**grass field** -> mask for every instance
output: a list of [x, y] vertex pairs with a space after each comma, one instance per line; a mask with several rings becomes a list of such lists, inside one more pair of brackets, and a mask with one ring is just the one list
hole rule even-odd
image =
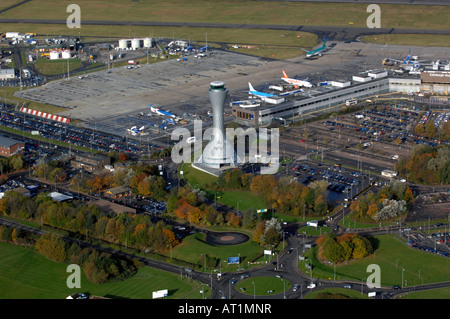
[[[383, 235], [374, 237], [378, 242], [378, 247], [374, 254], [359, 260], [356, 260], [344, 265], [337, 265], [336, 270], [336, 280], [353, 280], [359, 282], [366, 279], [370, 274], [366, 270], [368, 265], [373, 264], [379, 265], [381, 270], [381, 282], [382, 286], [402, 285], [402, 271], [403, 273], [405, 287], [444, 281], [449, 281], [450, 265], [450, 259], [436, 255], [416, 250], [409, 247], [398, 237], [394, 235]], [[308, 257], [307, 263], [313, 261], [313, 277], [334, 280], [334, 267], [319, 263], [315, 258], [310, 257], [314, 249], [309, 251], [304, 255]], [[305, 271], [303, 264], [300, 264], [300, 268]]]
[[289, 290], [293, 284], [289, 281], [285, 280], [281, 278], [274, 277], [250, 277], [241, 281], [238, 281], [235, 286], [236, 290], [249, 295], [262, 296], [268, 296], [282, 293]]
[[[213, 183], [217, 181], [217, 177], [214, 176], [205, 172], [199, 170], [194, 167], [192, 167], [191, 163], [184, 163], [179, 166], [178, 172], [179, 176], [186, 180], [192, 187], [196, 188], [200, 188], [205, 185], [211, 183]], [[182, 170], [183, 174], [181, 175], [180, 171], [181, 172]]]
[[64, 111], [67, 109], [63, 108], [38, 102], [28, 100], [14, 96], [14, 93], [21, 89], [18, 87], [0, 87], [0, 100], [3, 102], [9, 103], [14, 105], [17, 104], [20, 106], [25, 106], [31, 109], [35, 109], [43, 112], [55, 114], [62, 111]]
[[[80, 0], [76, 3], [81, 7], [81, 20], [120, 20], [153, 21], [198, 22], [209, 22], [247, 24], [304, 25], [326, 25], [366, 27], [367, 11], [367, 4], [343, 3], [283, 2], [260, 1], [256, 2], [249, 0], [238, 1], [230, 0], [220, 1], [194, 0], [186, 2], [182, 0], [166, 1], [161, 0], [149, 1], [131, 1], [111, 0], [106, 3], [101, 0]], [[380, 5], [381, 11], [381, 27], [386, 28], [393, 28], [448, 29], [448, 18], [450, 11], [450, 6], [428, 6], [424, 11], [422, 6], [394, 5]], [[67, 0], [33, 0], [1, 15], [2, 18], [16, 18], [65, 19], [70, 15], [66, 11], [67, 6], [73, 2]], [[53, 10], [48, 10], [49, 6]]]
[[409, 292], [403, 295], [402, 295], [401, 299], [450, 299], [450, 287], [445, 287], [447, 288], [444, 288], [429, 290], [417, 292]]
[[80, 59], [70, 59], [68, 64], [67, 59], [54, 60], [50, 60], [44, 57], [43, 57], [36, 60], [34, 64], [35, 67], [38, 72], [44, 75], [58, 75], [63, 74], [68, 72], [68, 68], [70, 72], [79, 68], [83, 66]]
[[1, 4], [0, 5], [0, 10], [2, 10], [18, 3], [22, 1], [20, 0], [2, 0]]
[[250, 208], [256, 209], [262, 209], [266, 208], [264, 200], [262, 197], [250, 191], [232, 190], [228, 191], [220, 192], [216, 195], [220, 197], [217, 201], [222, 204], [226, 205], [235, 209], [239, 209], [240, 211], [244, 211]]
[[90, 283], [82, 271], [81, 289], [69, 289], [66, 285], [66, 280], [70, 273], [66, 273], [67, 265], [49, 260], [30, 248], [25, 248], [0, 242], [0, 299], [64, 299], [69, 295], [75, 292], [82, 292], [94, 295], [113, 298], [151, 299], [153, 291], [165, 289], [169, 291], [168, 299], [201, 299], [200, 285], [187, 279], [180, 279], [179, 275], [172, 274], [146, 267], [140, 268], [135, 276], [125, 281], [106, 283], [98, 285]]

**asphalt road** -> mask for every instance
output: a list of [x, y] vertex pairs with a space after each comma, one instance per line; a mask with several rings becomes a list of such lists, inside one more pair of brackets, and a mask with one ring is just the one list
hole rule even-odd
[[[376, 290], [378, 299], [390, 299], [407, 292], [424, 290], [450, 286], [450, 282], [446, 282], [422, 285], [395, 290], [390, 287], [384, 287], [371, 289], [365, 283], [356, 281], [322, 280], [315, 279], [313, 275], [301, 273], [296, 265], [299, 254], [306, 250], [304, 245], [314, 243], [316, 237], [310, 236], [290, 236], [285, 239], [284, 250], [269, 263], [250, 269], [252, 270], [224, 273], [219, 281], [216, 274], [194, 271], [173, 264], [157, 261], [118, 250], [92, 244], [81, 240], [68, 237], [63, 237], [65, 241], [75, 242], [84, 247], [90, 247], [113, 254], [138, 260], [150, 267], [190, 277], [212, 287], [211, 299], [302, 299], [309, 291], [331, 287], [343, 287], [347, 283], [351, 283], [353, 289], [365, 294]], [[270, 295], [262, 296], [254, 296], [251, 292], [245, 294], [237, 291], [231, 283], [232, 279], [239, 280], [242, 273], [248, 274], [250, 278], [257, 277], [275, 276], [292, 284], [290, 288]], [[46, 231], [28, 226], [0, 217], [0, 224], [18, 228], [40, 235], [44, 234]], [[365, 234], [371, 234], [386, 233], [386, 230], [377, 229], [361, 231]], [[288, 226], [290, 231], [294, 230], [305, 225], [304, 223], [296, 223]], [[316, 287], [312, 289], [306, 288], [310, 282], [316, 283]], [[295, 293], [292, 288], [296, 284], [301, 286]], [[396, 232], [400, 228], [392, 227], [390, 232]], [[336, 223], [339, 217], [337, 215], [332, 223]], [[340, 228], [340, 232], [346, 232], [344, 228]]]

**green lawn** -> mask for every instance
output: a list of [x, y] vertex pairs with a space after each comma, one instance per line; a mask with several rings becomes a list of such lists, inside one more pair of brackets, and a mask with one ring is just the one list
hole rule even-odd
[[320, 226], [316, 228], [317, 227], [309, 226], [305, 226], [298, 229], [298, 231], [299, 234], [307, 234], [313, 236], [319, 236], [323, 234], [331, 232], [331, 230], [329, 227], [325, 226]]
[[[344, 265], [337, 265], [336, 270], [336, 280], [354, 280], [358, 282], [365, 280], [371, 274], [366, 271], [368, 265], [373, 264], [379, 265], [381, 270], [381, 284], [384, 286], [401, 285], [402, 281], [402, 271], [404, 280], [405, 287], [444, 281], [449, 281], [450, 265], [450, 259], [413, 249], [407, 246], [404, 241], [395, 235], [381, 235], [374, 237], [377, 242], [378, 247], [374, 254], [360, 260], [356, 260]], [[332, 265], [327, 265], [319, 263], [315, 258], [310, 258], [315, 249], [312, 249], [305, 253], [308, 258], [305, 262], [309, 264], [311, 260], [313, 264], [313, 277], [333, 280], [334, 276], [334, 269]], [[306, 272], [304, 266], [304, 262], [300, 262], [300, 269]]]
[[[215, 176], [200, 170], [193, 167], [191, 163], [184, 163], [179, 166], [178, 171], [178, 175], [181, 177], [194, 188], [200, 188], [206, 184], [213, 183], [217, 181], [217, 177]], [[181, 176], [181, 170], [183, 173]]]
[[235, 288], [236, 290], [249, 295], [262, 296], [266, 296], [270, 295], [279, 294], [289, 290], [292, 284], [291, 282], [281, 278], [277, 278], [274, 276], [272, 277], [250, 277], [236, 283]]
[[0, 101], [5, 102], [12, 104], [17, 104], [17, 103], [21, 106], [23, 105], [31, 109], [36, 109], [43, 112], [54, 114], [68, 109], [47, 104], [32, 101], [21, 98], [14, 95], [15, 92], [20, 91], [20, 87], [0, 87]]
[[250, 191], [242, 190], [227, 190], [229, 191], [218, 192], [217, 196], [218, 196], [217, 202], [226, 205], [235, 209], [239, 209], [239, 211], [244, 211], [250, 208], [257, 209], [262, 209], [266, 208], [264, 200], [262, 197]]
[[69, 64], [67, 60], [68, 59], [50, 60], [44, 57], [41, 57], [36, 60], [34, 64], [35, 67], [38, 72], [45, 75], [57, 75], [66, 73], [69, 66], [69, 72], [77, 69], [82, 67], [81, 60], [77, 58], [73, 59], [69, 59]]
[[181, 280], [179, 275], [169, 273], [146, 267], [140, 268], [135, 276], [125, 281], [106, 283], [98, 285], [90, 283], [82, 272], [81, 289], [69, 289], [66, 285], [67, 277], [71, 274], [66, 272], [67, 264], [52, 261], [47, 259], [33, 249], [0, 242], [0, 299], [63, 299], [75, 292], [84, 292], [94, 295], [115, 298], [152, 299], [152, 291], [168, 289], [169, 293], [168, 299], [201, 299], [200, 285], [185, 278]]
[[431, 290], [421, 291], [418, 292], [412, 291], [402, 295], [401, 299], [450, 299], [450, 288], [446, 286], [446, 288], [435, 289]]

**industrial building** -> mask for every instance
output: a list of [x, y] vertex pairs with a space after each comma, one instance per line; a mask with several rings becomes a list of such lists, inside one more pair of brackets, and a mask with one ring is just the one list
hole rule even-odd
[[286, 102], [276, 105], [260, 102], [253, 107], [243, 104], [230, 103], [233, 115], [237, 121], [249, 125], [266, 125], [278, 120], [283, 120], [304, 115], [329, 108], [344, 103], [349, 100], [356, 99], [362, 99], [380, 94], [391, 92], [398, 92], [410, 94], [430, 91], [434, 93], [448, 94], [448, 90], [450, 83], [450, 72], [446, 71], [438, 71], [422, 72], [421, 76], [415, 75], [404, 75], [390, 74], [385, 70], [369, 71], [353, 76], [351, 80], [343, 79], [336, 80], [319, 83], [319, 85], [310, 89], [305, 89], [300, 92], [297, 89], [291, 97], [286, 93]]
[[9, 157], [15, 154], [24, 149], [25, 145], [24, 142], [18, 141], [7, 137], [1, 136], [0, 137], [0, 156]]
[[116, 50], [136, 50], [142, 48], [149, 48], [153, 47], [154, 43], [154, 42], [152, 38], [134, 38], [132, 39], [120, 39], [118, 42], [118, 47], [116, 47]]
[[83, 169], [89, 172], [98, 172], [102, 170], [105, 165], [109, 165], [110, 163], [110, 158], [107, 156], [102, 155], [98, 154], [77, 154], [74, 160], [71, 161], [71, 166], [75, 168]]
[[265, 125], [277, 120], [281, 120], [321, 110], [344, 103], [350, 99], [356, 98], [356, 99], [389, 92], [389, 78], [387, 78], [387, 73], [371, 73], [366, 76], [370, 76], [371, 80], [365, 80], [363, 74], [361, 80], [357, 78], [352, 81], [343, 79], [321, 83], [319, 86], [296, 93], [294, 97], [288, 98], [286, 102], [278, 105], [270, 105], [263, 103], [255, 107], [244, 107], [237, 105], [232, 105], [232, 114], [238, 121], [242, 120], [251, 125]]
[[13, 79], [15, 78], [15, 70], [11, 68], [7, 68], [9, 69], [0, 69], [0, 80], [4, 80]]
[[129, 187], [125, 186], [119, 186], [117, 187], [111, 188], [104, 191], [103, 193], [105, 197], [110, 199], [117, 200], [121, 198], [125, 197], [131, 194], [131, 190]]
[[432, 93], [444, 94], [447, 95], [450, 90], [450, 71], [425, 71], [421, 73], [422, 90]]

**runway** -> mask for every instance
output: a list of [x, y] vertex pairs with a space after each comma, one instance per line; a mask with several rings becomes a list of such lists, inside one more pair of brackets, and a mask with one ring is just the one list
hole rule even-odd
[[[82, 24], [87, 25], [103, 25], [126, 26], [149, 26], [172, 27], [188, 27], [211, 28], [227, 28], [250, 29], [277, 30], [310, 32], [316, 34], [320, 37], [326, 36], [328, 39], [336, 41], [354, 41], [359, 37], [364, 35], [379, 34], [427, 34], [450, 35], [450, 30], [407, 29], [395, 28], [363, 28], [359, 27], [323, 26], [287, 25], [259, 24], [204, 23], [182, 22], [168, 22], [146, 21], [128, 21], [106, 20], [83, 20]], [[63, 20], [31, 19], [0, 19], [0, 23], [40, 24], [61, 24], [66, 25], [67, 21]]]

